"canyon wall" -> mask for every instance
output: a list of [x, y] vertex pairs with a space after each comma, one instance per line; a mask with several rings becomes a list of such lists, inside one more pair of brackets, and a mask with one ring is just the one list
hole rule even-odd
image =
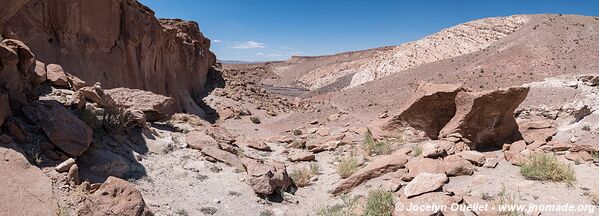
[[[95, 1], [73, 0], [31, 0], [10, 19], [2, 17], [5, 21], [2, 28], [2, 33], [5, 38], [13, 38], [21, 40], [27, 44], [36, 55], [37, 59], [47, 64], [54, 63], [59, 64], [68, 72], [91, 84], [101, 82], [104, 88], [124, 87], [142, 89], [177, 98], [180, 110], [202, 115], [202, 111], [195, 102], [204, 89], [207, 73], [216, 60], [215, 55], [209, 50], [211, 41], [203, 36], [197, 23], [174, 19], [156, 19], [153, 11], [135, 0], [111, 0]], [[18, 4], [9, 3], [11, 7], [27, 2], [18, 0]], [[1, 10], [15, 11], [14, 7]]]

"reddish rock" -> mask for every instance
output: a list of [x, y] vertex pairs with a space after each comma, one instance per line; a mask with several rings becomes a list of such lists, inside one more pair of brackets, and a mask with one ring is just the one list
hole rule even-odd
[[199, 131], [194, 131], [187, 134], [186, 135], [186, 140], [188, 144], [189, 148], [200, 150], [201, 150], [206, 147], [214, 147], [219, 148], [219, 143], [212, 137], [203, 132]]
[[419, 145], [421, 146], [422, 152], [421, 154], [423, 157], [432, 158], [440, 157], [446, 155], [447, 153], [445, 149], [445, 146], [449, 146], [454, 143], [449, 143], [449, 141], [438, 140], [435, 140], [431, 141], [427, 141]]
[[456, 97], [455, 101], [456, 105], [456, 111], [455, 115], [451, 120], [441, 131], [441, 137], [446, 137], [451, 134], [458, 133], [462, 135], [464, 139], [469, 140], [470, 149], [500, 148], [503, 143], [510, 143], [520, 137], [517, 124], [514, 117], [514, 111], [527, 96], [529, 89], [528, 87], [511, 87], [511, 88], [478, 92], [459, 92]]
[[542, 143], [550, 140], [557, 133], [557, 129], [553, 127], [553, 122], [549, 120], [522, 120], [518, 122], [520, 129], [519, 129], [524, 140], [527, 144], [531, 144], [535, 142]]
[[97, 84], [92, 87], [80, 87], [74, 94], [80, 95], [85, 98], [85, 100], [96, 103], [101, 107], [106, 108], [116, 108], [117, 104], [116, 103], [112, 98], [112, 97], [106, 94], [99, 84]]
[[[430, 192], [414, 197], [410, 198], [406, 198], [406, 196], [400, 196], [397, 206], [401, 203], [402, 208], [396, 208], [396, 211], [393, 212], [393, 216], [429, 216], [433, 215], [456, 216], [462, 216], [465, 214], [460, 211], [452, 211], [451, 206], [460, 202], [457, 198], [449, 196], [443, 192]], [[414, 206], [429, 206], [433, 208], [428, 208], [417, 211], [413, 210], [409, 211], [407, 209]], [[435, 205], [436, 207], [446, 206], [446, 208], [434, 208]]]
[[526, 149], [527, 147], [526, 142], [522, 140], [515, 142], [510, 145], [509, 151], [517, 152], [518, 153]]
[[232, 144], [236, 141], [237, 137], [225, 128], [221, 127], [208, 127], [205, 131], [205, 133], [212, 137], [219, 142], [230, 144]]
[[133, 185], [126, 181], [115, 177], [108, 177], [108, 179], [92, 194], [88, 196], [80, 207], [76, 209], [76, 214], [79, 215], [102, 216], [107, 215], [124, 215], [147, 216], [152, 216], [153, 214], [148, 207], [147, 207], [140, 191], [136, 189]]
[[567, 159], [572, 161], [579, 162], [592, 161], [593, 159], [592, 155], [585, 151], [580, 151], [578, 152], [566, 152], [565, 156], [566, 158]]
[[252, 187], [255, 193], [262, 195], [269, 195], [280, 191], [281, 190], [286, 190], [293, 185], [292, 180], [289, 176], [286, 169], [285, 165], [282, 163], [274, 161], [268, 164], [251, 159], [247, 158], [243, 158], [243, 164], [249, 177], [248, 181]]
[[64, 70], [60, 65], [54, 64], [50, 64], [46, 66], [47, 70], [47, 79], [54, 85], [60, 87], [64, 87], [68, 86], [68, 78]]
[[449, 176], [473, 175], [475, 169], [473, 165], [467, 160], [457, 155], [452, 155], [444, 158], [442, 164], [445, 170], [445, 173]]
[[303, 161], [312, 161], [316, 159], [315, 155], [311, 153], [307, 152], [301, 152], [289, 156], [288, 159], [288, 160], [292, 162]]
[[40, 106], [38, 106], [38, 110], [42, 113], [43, 117], [41, 120], [41, 125], [42, 129], [48, 138], [52, 143], [63, 151], [71, 156], [79, 156], [89, 147], [92, 141], [93, 130], [76, 116], [70, 112], [60, 104], [54, 101], [40, 101]]
[[428, 158], [412, 158], [406, 163], [406, 167], [409, 172], [402, 177], [402, 180], [411, 181], [413, 178], [421, 173], [445, 173], [446, 170], [441, 160], [437, 160]]
[[144, 112], [148, 121], [156, 121], [165, 119], [173, 115], [177, 110], [176, 102], [173, 98], [157, 94], [147, 91], [137, 89], [119, 88], [105, 90], [105, 93], [112, 98], [116, 104], [120, 107], [128, 109], [140, 110]]
[[[44, 62], [60, 64], [65, 70], [89, 83], [101, 82], [107, 88], [123, 87], [146, 90], [159, 94], [171, 96], [176, 100], [175, 108], [180, 112], [186, 107], [185, 111], [201, 110], [192, 97], [200, 95], [203, 91], [209, 69], [216, 61], [215, 55], [210, 50], [210, 41], [201, 34], [197, 23], [175, 19], [157, 19], [152, 10], [137, 1], [119, 0], [89, 2], [81, 0], [68, 1], [56, 0], [32, 0], [3, 24], [5, 32], [13, 32], [15, 37], [24, 40], [36, 53], [36, 58]], [[10, 4], [10, 8], [16, 7]]]
[[36, 84], [40, 84], [46, 81], [47, 79], [47, 75], [46, 66], [43, 62], [37, 61], [34, 67], [32, 67], [33, 71], [33, 79], [32, 81]]
[[272, 150], [266, 143], [260, 142], [251, 142], [247, 144], [248, 147], [262, 151], [272, 151]]
[[237, 168], [242, 169], [244, 168], [242, 162], [236, 155], [224, 150], [222, 150], [216, 147], [209, 146], [207, 147], [203, 147], [202, 149], [202, 153], [216, 160], [227, 164]]
[[333, 189], [332, 194], [339, 194], [345, 192], [347, 192], [353, 188], [370, 179], [378, 177], [390, 172], [394, 172], [403, 167], [407, 162], [407, 156], [402, 154], [395, 154], [383, 156], [377, 158], [365, 167], [357, 171], [349, 177], [345, 179], [341, 182]]
[[440, 188], [449, 180], [445, 173], [439, 173], [435, 174], [427, 173], [420, 173], [409, 183], [407, 185], [404, 189], [404, 195], [409, 198], [415, 196], [425, 193], [429, 192], [434, 191]]
[[455, 97], [458, 93], [467, 90], [459, 85], [424, 83], [419, 83], [419, 85], [410, 98], [406, 103], [403, 108], [386, 123], [382, 127], [383, 130], [390, 131], [409, 126], [416, 129], [424, 131], [430, 138], [437, 139], [439, 132], [452, 118], [456, 111]]
[[0, 195], [0, 208], [3, 215], [55, 215], [58, 208], [58, 202], [52, 190], [52, 180], [47, 177], [39, 168], [30, 164], [18, 146], [17, 145], [6, 147], [0, 147], [0, 173], [3, 175], [0, 178]]
[[458, 153], [458, 155], [467, 160], [477, 165], [483, 165], [485, 162], [485, 155], [482, 153], [475, 151], [465, 151]]

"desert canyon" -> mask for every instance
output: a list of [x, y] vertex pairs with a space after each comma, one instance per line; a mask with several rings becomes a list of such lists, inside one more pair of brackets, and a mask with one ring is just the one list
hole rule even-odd
[[[287, 60], [246, 64], [224, 64], [210, 51], [211, 41], [202, 34], [198, 23], [174, 18], [156, 18], [154, 11], [135, 0], [84, 1], [80, 0], [1, 0], [0, 13], [0, 215], [125, 215], [138, 216], [161, 215], [460, 215], [599, 215], [599, 148], [599, 17], [555, 14], [536, 14], [486, 18], [459, 24], [409, 43], [324, 56], [294, 56]], [[482, 210], [465, 208], [474, 205], [558, 205], [566, 203], [586, 207], [577, 212], [501, 209]], [[460, 206], [461, 210], [431, 209], [414, 213], [401, 208], [425, 204]]]

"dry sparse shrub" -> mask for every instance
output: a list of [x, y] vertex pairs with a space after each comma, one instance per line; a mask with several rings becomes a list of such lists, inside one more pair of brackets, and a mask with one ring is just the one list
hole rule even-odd
[[290, 174], [290, 176], [297, 187], [304, 187], [310, 185], [311, 182], [311, 178], [316, 175], [317, 175], [320, 170], [320, 167], [315, 163], [311, 163], [309, 167], [304, 167], [299, 169], [293, 170]]
[[321, 216], [352, 216], [356, 215], [355, 210], [357, 206], [357, 199], [353, 199], [348, 196], [350, 195], [345, 194], [341, 194], [341, 198], [343, 202], [344, 203], [335, 205], [329, 207], [321, 208], [316, 211], [316, 215]]
[[522, 175], [528, 179], [535, 180], [545, 181], [566, 182], [570, 183], [576, 181], [575, 171], [570, 165], [560, 162], [556, 156], [552, 154], [536, 154], [530, 156], [528, 161], [524, 163], [521, 167], [520, 171]]
[[599, 205], [599, 188], [596, 188], [590, 192], [589, 195], [589, 196], [591, 200], [594, 205]]
[[392, 215], [394, 208], [394, 202], [393, 193], [386, 191], [382, 189], [377, 189], [369, 192], [366, 203], [364, 212], [364, 216], [388, 216]]
[[413, 156], [416, 157], [420, 156], [422, 154], [422, 150], [421, 146], [417, 145], [412, 147]]
[[357, 160], [353, 157], [346, 157], [342, 159], [341, 160], [338, 165], [337, 170], [338, 174], [342, 177], [340, 178], [346, 178], [350, 176], [356, 171], [358, 170], [359, 165]]
[[378, 141], [374, 138], [370, 129], [367, 129], [366, 133], [364, 135], [364, 141], [363, 139], [364, 147], [365, 151], [369, 153], [370, 154], [381, 155], [385, 154], [389, 154], [393, 151], [392, 146], [388, 141]]

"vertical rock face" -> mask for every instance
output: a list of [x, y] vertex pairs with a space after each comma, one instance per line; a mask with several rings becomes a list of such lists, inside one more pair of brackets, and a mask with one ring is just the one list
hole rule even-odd
[[17, 38], [28, 44], [39, 60], [49, 64], [59, 64], [68, 72], [90, 83], [101, 82], [105, 88], [124, 87], [142, 89], [173, 97], [180, 102], [192, 100], [202, 92], [208, 71], [216, 59], [213, 53], [209, 51], [210, 41], [201, 34], [197, 23], [173, 19], [163, 20], [156, 19], [152, 10], [134, 0], [85, 1], [81, 0], [31, 0], [14, 16], [5, 22], [3, 34], [11, 38]]
[[4, 1], [0, 1], [0, 24], [11, 17], [20, 10], [21, 7], [26, 4], [29, 0], [2, 0]]

